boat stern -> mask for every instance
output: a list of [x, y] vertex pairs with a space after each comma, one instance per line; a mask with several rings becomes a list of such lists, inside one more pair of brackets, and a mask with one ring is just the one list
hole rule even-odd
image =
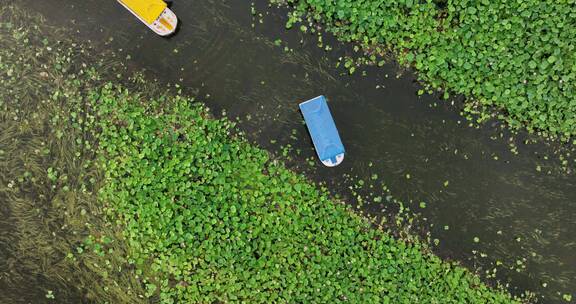
[[341, 153], [331, 158], [322, 160], [322, 162], [325, 166], [329, 167], [333, 167], [337, 166], [342, 163], [342, 162], [344, 159], [344, 153]]
[[150, 29], [160, 36], [168, 36], [172, 34], [176, 31], [178, 24], [178, 19], [174, 12], [168, 8], [166, 3], [161, 0], [118, 0], [118, 2], [128, 10]]
[[158, 18], [150, 25], [147, 26], [151, 29], [157, 34], [161, 36], [169, 36], [175, 32], [178, 25], [178, 21], [177, 17], [174, 12], [169, 9], [170, 8], [165, 8]]

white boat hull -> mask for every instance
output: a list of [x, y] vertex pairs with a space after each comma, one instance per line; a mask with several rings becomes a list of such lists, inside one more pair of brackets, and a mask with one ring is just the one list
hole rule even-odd
[[330, 167], [334, 167], [340, 164], [341, 164], [344, 159], [344, 153], [343, 153], [336, 155], [336, 162], [334, 162], [330, 159], [322, 160], [322, 162], [325, 166]]
[[135, 16], [143, 23], [149, 28], [157, 34], [161, 36], [169, 36], [175, 32], [178, 24], [178, 19], [174, 12], [169, 9], [170, 8], [165, 8], [158, 18], [151, 24], [149, 24], [122, 2], [123, 1], [117, 0], [123, 6]]

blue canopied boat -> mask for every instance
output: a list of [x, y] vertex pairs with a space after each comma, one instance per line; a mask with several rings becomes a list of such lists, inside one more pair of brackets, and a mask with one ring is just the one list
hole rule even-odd
[[299, 104], [300, 109], [303, 115], [314, 145], [316, 151], [318, 156], [324, 165], [331, 167], [339, 165], [344, 159], [345, 150], [324, 96], [319, 96]]

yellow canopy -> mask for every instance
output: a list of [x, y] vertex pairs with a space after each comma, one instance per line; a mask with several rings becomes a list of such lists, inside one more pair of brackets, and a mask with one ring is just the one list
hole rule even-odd
[[124, 4], [137, 15], [145, 21], [146, 23], [151, 24], [157, 19], [167, 6], [165, 2], [161, 0], [119, 0]]

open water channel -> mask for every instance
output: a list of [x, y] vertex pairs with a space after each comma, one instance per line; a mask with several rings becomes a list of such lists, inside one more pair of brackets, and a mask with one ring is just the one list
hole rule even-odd
[[[349, 76], [344, 69], [334, 67], [341, 56], [355, 54], [351, 47], [337, 43], [327, 34], [322, 39], [334, 49], [327, 52], [317, 46], [317, 36], [285, 28], [286, 10], [268, 6], [266, 1], [214, 0], [174, 1], [172, 7], [182, 22], [178, 34], [169, 39], [157, 37], [115, 1], [22, 0], [23, 6], [43, 14], [51, 24], [73, 28], [80, 42], [114, 49], [135, 67], [147, 69], [149, 75], [167, 83], [175, 83], [195, 94], [219, 115], [223, 112], [230, 118], [239, 120], [239, 128], [246, 132], [248, 138], [281, 157], [281, 146], [292, 145], [293, 168], [308, 172], [313, 180], [326, 183], [330, 190], [352, 204], [357, 204], [357, 197], [349, 188], [362, 181], [364, 200], [383, 197], [382, 202], [362, 204], [361, 210], [376, 217], [391, 210], [380, 184], [385, 183], [396, 197], [427, 220], [420, 223], [419, 229], [430, 232], [439, 242], [436, 251], [445, 258], [453, 258], [482, 271], [490, 269], [499, 261], [506, 267], [498, 267], [498, 277], [503, 283], [510, 282], [512, 292], [519, 293], [527, 289], [537, 292], [544, 302], [560, 302], [562, 294], [576, 292], [576, 180], [572, 174], [556, 170], [558, 163], [544, 158], [553, 156], [553, 149], [544, 144], [520, 145], [518, 156], [510, 151], [509, 133], [503, 132], [496, 121], [477, 128], [471, 127], [458, 113], [458, 108], [431, 95], [417, 96], [419, 87], [410, 71], [398, 76], [400, 70], [392, 61], [383, 67], [368, 67]], [[321, 94], [326, 95], [347, 151], [345, 162], [335, 169], [320, 167], [298, 109], [298, 103]], [[309, 170], [309, 160], [316, 162], [315, 169]], [[520, 142], [525, 135], [519, 134], [513, 142]]]

